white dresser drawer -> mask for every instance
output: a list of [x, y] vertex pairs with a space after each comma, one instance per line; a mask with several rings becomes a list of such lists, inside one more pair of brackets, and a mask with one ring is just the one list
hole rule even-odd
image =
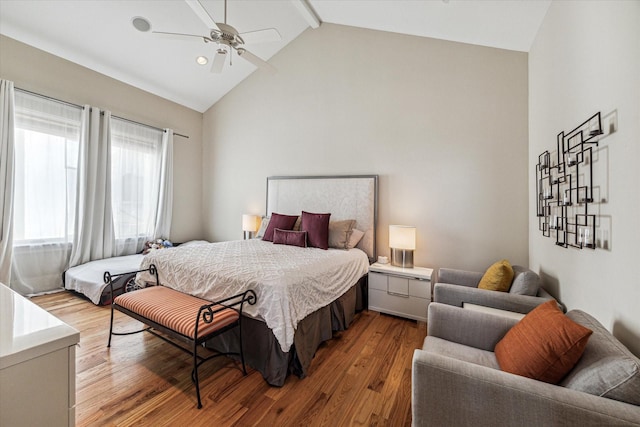
[[431, 282], [426, 280], [409, 279], [409, 295], [431, 300]]
[[369, 310], [378, 311], [383, 313], [390, 314], [426, 322], [427, 318], [427, 309], [430, 301], [426, 299], [406, 296], [406, 297], [395, 295], [382, 291], [371, 289], [369, 292]]
[[400, 277], [392, 276], [388, 276], [388, 289], [387, 287], [388, 293], [403, 296], [409, 296], [409, 279]]
[[383, 291], [387, 292], [387, 276], [381, 273], [369, 272], [368, 283], [369, 289], [374, 289]]

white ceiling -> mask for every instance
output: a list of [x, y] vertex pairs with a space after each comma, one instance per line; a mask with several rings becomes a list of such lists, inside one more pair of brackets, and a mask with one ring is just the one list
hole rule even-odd
[[[195, 63], [196, 56], [203, 55], [211, 60], [216, 46], [195, 38], [174, 39], [135, 30], [130, 21], [135, 16], [145, 17], [152, 25], [152, 30], [207, 35], [208, 29], [183, 0], [95, 0], [91, 1], [63, 0], [0, 0], [0, 33], [201, 112], [205, 111], [255, 70], [254, 66], [234, 55], [231, 68], [226, 64], [222, 74], [209, 73], [210, 65], [201, 66]], [[332, 23], [527, 52], [552, 0], [308, 0], [310, 5], [322, 22]], [[242, 33], [270, 27], [277, 28], [283, 39], [279, 42], [246, 45], [249, 50], [266, 61], [310, 26], [295, 3], [301, 0], [228, 0], [227, 21]], [[224, 21], [223, 0], [200, 0], [216, 22]]]

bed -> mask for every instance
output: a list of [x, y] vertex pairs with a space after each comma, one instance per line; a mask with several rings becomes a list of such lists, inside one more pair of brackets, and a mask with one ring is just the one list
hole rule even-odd
[[[114, 275], [138, 270], [144, 257], [141, 253], [133, 255], [114, 257], [93, 261], [70, 268], [63, 273], [63, 280], [65, 289], [71, 290], [84, 295], [96, 305], [103, 305], [110, 304], [111, 300], [111, 296], [104, 279], [104, 273], [107, 271]], [[119, 295], [122, 291], [124, 284], [134, 275], [126, 275], [120, 277], [114, 284], [114, 296]]]
[[[375, 226], [377, 218], [377, 176], [342, 176], [338, 177], [268, 177], [267, 182], [267, 216], [277, 213], [300, 215], [301, 211], [331, 213], [331, 221], [354, 219], [354, 227], [364, 233], [358, 245], [351, 249], [332, 249], [304, 248], [276, 244], [258, 239], [225, 242], [159, 251], [146, 255], [140, 268], [145, 268], [152, 263], [156, 264], [162, 285], [209, 300], [216, 300], [251, 288], [257, 293], [258, 303], [246, 312], [242, 323], [245, 346], [245, 357], [249, 365], [258, 370], [269, 384], [281, 387], [290, 373], [305, 377], [318, 345], [332, 337], [333, 332], [346, 329], [354, 318], [356, 311], [366, 308], [367, 275], [369, 263], [376, 257], [375, 238]], [[232, 330], [209, 341], [207, 346], [223, 352], [237, 351], [237, 331]], [[139, 277], [142, 282], [151, 278]]]

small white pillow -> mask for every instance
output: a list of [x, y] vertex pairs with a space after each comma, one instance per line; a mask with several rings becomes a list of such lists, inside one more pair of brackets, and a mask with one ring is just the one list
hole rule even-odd
[[352, 233], [353, 228], [356, 222], [355, 220], [349, 219], [351, 220], [331, 221], [329, 224], [328, 232], [329, 234], [328, 241], [331, 248], [343, 249], [347, 249], [349, 238]]
[[362, 231], [354, 228], [351, 233], [347, 246], [347, 249], [354, 249], [363, 237], [365, 233]]
[[263, 215], [262, 219], [261, 224], [259, 229], [254, 237], [254, 238], [258, 238], [262, 239], [268, 226], [270, 219], [270, 217], [264, 217]]

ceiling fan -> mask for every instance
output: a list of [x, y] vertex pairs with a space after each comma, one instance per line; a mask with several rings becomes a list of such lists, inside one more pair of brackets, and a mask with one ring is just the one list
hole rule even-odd
[[253, 43], [279, 41], [281, 37], [278, 31], [274, 28], [270, 28], [248, 32], [240, 33], [232, 26], [227, 23], [227, 0], [224, 0], [224, 22], [216, 22], [206, 10], [199, 0], [184, 0], [188, 5], [210, 30], [208, 35], [201, 35], [155, 31], [152, 32], [156, 34], [183, 37], [192, 37], [201, 38], [206, 43], [217, 43], [218, 46], [212, 64], [211, 73], [221, 73], [228, 53], [232, 65], [232, 54], [234, 49], [240, 57], [258, 67], [268, 71], [275, 72], [275, 68], [270, 64], [250, 52], [244, 47], [245, 43]]

